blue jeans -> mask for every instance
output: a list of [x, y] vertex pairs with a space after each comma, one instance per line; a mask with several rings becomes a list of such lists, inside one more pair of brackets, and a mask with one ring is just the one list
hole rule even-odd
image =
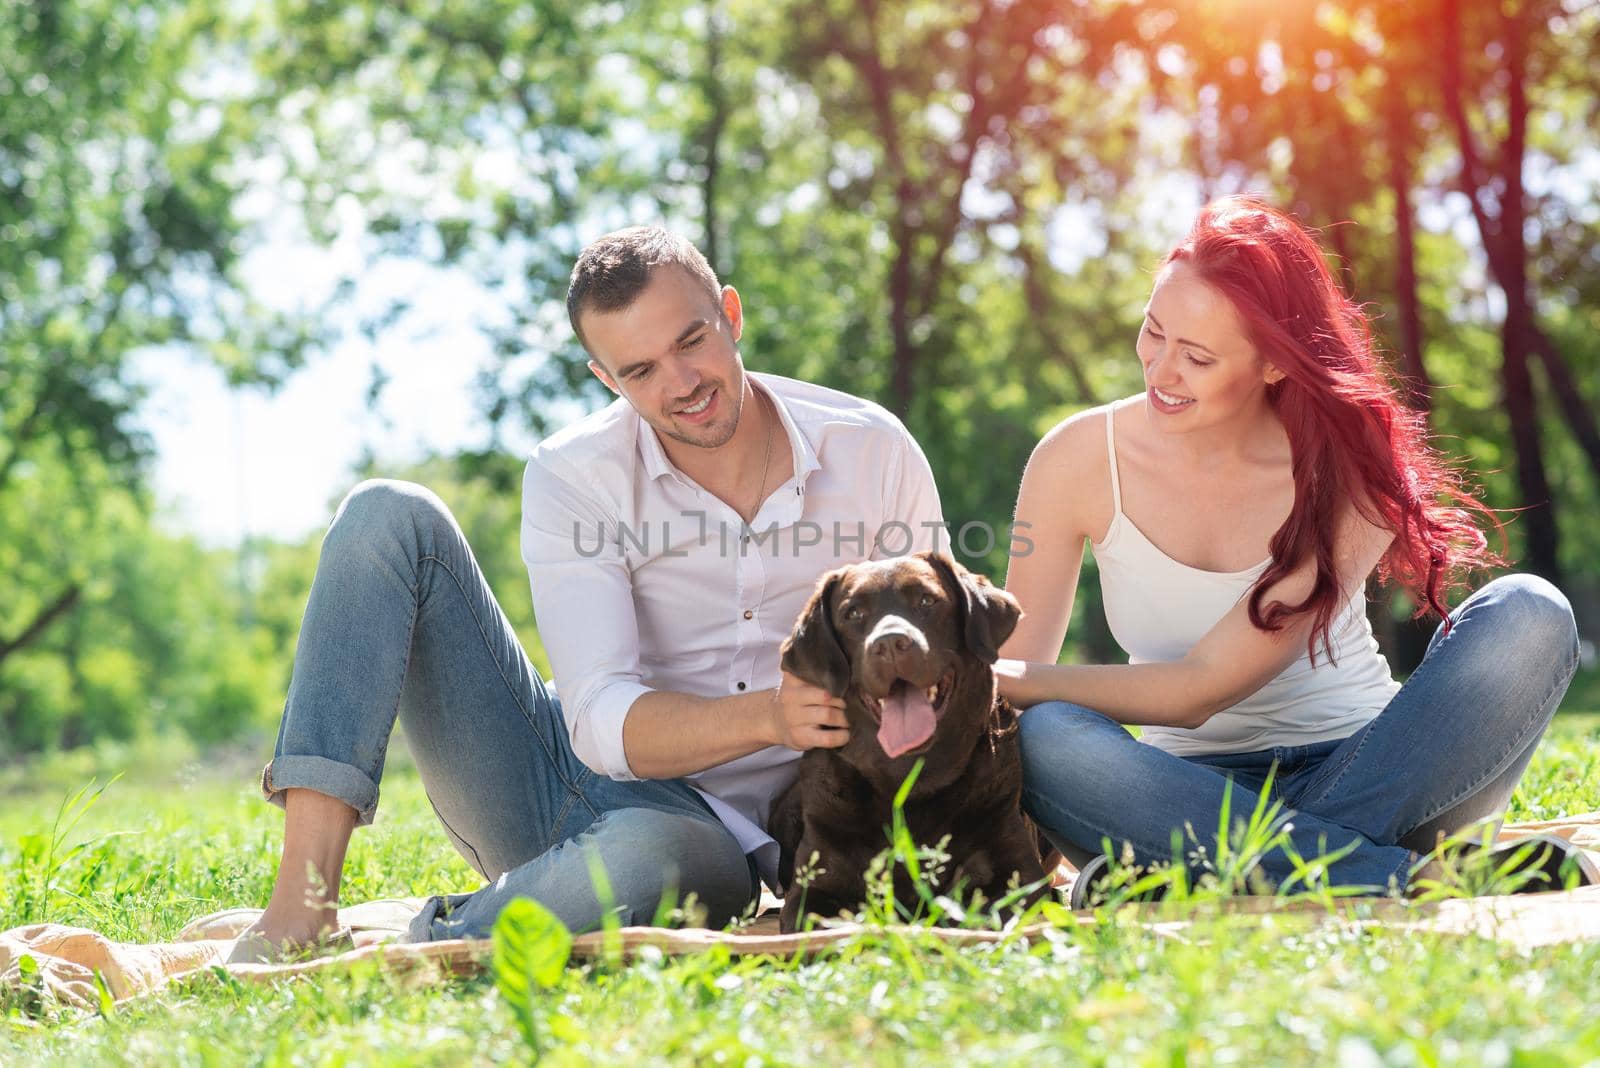
[[594, 774], [572, 751], [558, 699], [535, 671], [494, 598], [456, 522], [439, 499], [420, 485], [374, 480], [358, 486], [342, 503], [326, 535], [298, 641], [295, 664], [273, 760], [263, 772], [263, 792], [280, 807], [287, 788], [305, 788], [339, 799], [357, 811], [360, 825], [374, 819], [386, 750], [398, 715], [432, 805], [454, 847], [490, 884], [474, 893], [432, 898], [409, 929], [408, 941], [485, 936], [505, 903], [523, 895], [542, 902], [576, 932], [599, 927], [603, 905], [591, 878], [591, 858], [604, 866], [612, 903], [624, 924], [649, 923], [663, 899], [670, 905], [693, 893], [714, 927], [740, 915], [758, 895], [759, 879], [736, 840], [692, 789], [680, 780], [622, 782]]
[[[1351, 846], [1350, 853], [1331, 865], [1327, 877], [1333, 885], [1370, 887], [1380, 892], [1403, 888], [1418, 855], [1434, 848], [1438, 836], [1499, 819], [1571, 679], [1578, 661], [1578, 637], [1571, 608], [1557, 588], [1537, 577], [1513, 575], [1490, 582], [1451, 613], [1452, 629], [1436, 631], [1422, 663], [1378, 716], [1346, 739], [1253, 752], [1178, 757], [1140, 742], [1107, 716], [1066, 702], [1041, 702], [1020, 717], [1025, 807], [1062, 852], [1080, 867], [1109, 840], [1117, 857], [1129, 846], [1140, 865], [1173, 860], [1173, 833], [1182, 833], [1185, 862], [1199, 870], [1193, 854], [1200, 846], [1213, 853], [1226, 788], [1233, 823], [1249, 817], [1274, 766], [1271, 800], [1281, 801], [1290, 814], [1290, 843], [1307, 860]], [[1261, 872], [1276, 885], [1290, 875], [1294, 865], [1283, 850], [1277, 848], [1261, 859]]]

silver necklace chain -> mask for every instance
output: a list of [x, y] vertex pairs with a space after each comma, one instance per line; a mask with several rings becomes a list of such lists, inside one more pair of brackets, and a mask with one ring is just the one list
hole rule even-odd
[[764, 413], [767, 421], [761, 480], [760, 486], [752, 506], [751, 521], [753, 522], [763, 500], [769, 475], [770, 457], [772, 445], [772, 413], [766, 412], [763, 399], [757, 391], [755, 394], [758, 404], [762, 404]]

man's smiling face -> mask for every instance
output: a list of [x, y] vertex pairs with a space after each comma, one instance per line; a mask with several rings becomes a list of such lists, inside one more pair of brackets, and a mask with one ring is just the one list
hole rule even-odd
[[685, 269], [666, 264], [655, 270], [639, 296], [625, 308], [610, 312], [586, 311], [581, 315], [582, 337], [591, 357], [589, 367], [609, 389], [626, 399], [661, 436], [691, 446], [716, 449], [732, 438], [740, 417], [745, 389], [743, 364], [736, 345], [742, 330], [742, 310], [737, 292], [726, 286], [717, 296]]

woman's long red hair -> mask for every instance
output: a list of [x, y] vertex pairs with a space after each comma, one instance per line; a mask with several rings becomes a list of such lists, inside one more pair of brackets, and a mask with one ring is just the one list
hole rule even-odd
[[[1314, 657], [1318, 643], [1332, 656], [1331, 627], [1343, 600], [1335, 567], [1334, 536], [1339, 515], [1353, 503], [1369, 521], [1396, 534], [1378, 567], [1378, 576], [1407, 590], [1423, 612], [1446, 615], [1445, 596], [1473, 568], [1500, 563], [1473, 517], [1480, 516], [1498, 529], [1494, 516], [1470, 494], [1427, 442], [1424, 415], [1403, 404], [1380, 363], [1365, 313], [1337, 284], [1315, 239], [1293, 219], [1255, 197], [1229, 197], [1209, 204], [1166, 262], [1184, 261], [1235, 307], [1261, 356], [1286, 376], [1268, 387], [1269, 398], [1290, 437], [1295, 496], [1292, 512], [1270, 540], [1271, 563], [1250, 592], [1249, 615], [1255, 627], [1276, 631], [1294, 616], [1309, 612], [1314, 620], [1307, 651]], [[1316, 560], [1316, 580], [1308, 597], [1299, 604], [1265, 603], [1266, 590], [1310, 559]]]

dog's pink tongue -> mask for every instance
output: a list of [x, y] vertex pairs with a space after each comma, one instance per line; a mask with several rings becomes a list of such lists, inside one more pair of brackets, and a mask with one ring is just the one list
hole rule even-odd
[[889, 695], [882, 701], [882, 716], [877, 738], [882, 749], [889, 757], [894, 758], [920, 746], [932, 736], [936, 728], [936, 718], [933, 706], [923, 690], [897, 680]]

